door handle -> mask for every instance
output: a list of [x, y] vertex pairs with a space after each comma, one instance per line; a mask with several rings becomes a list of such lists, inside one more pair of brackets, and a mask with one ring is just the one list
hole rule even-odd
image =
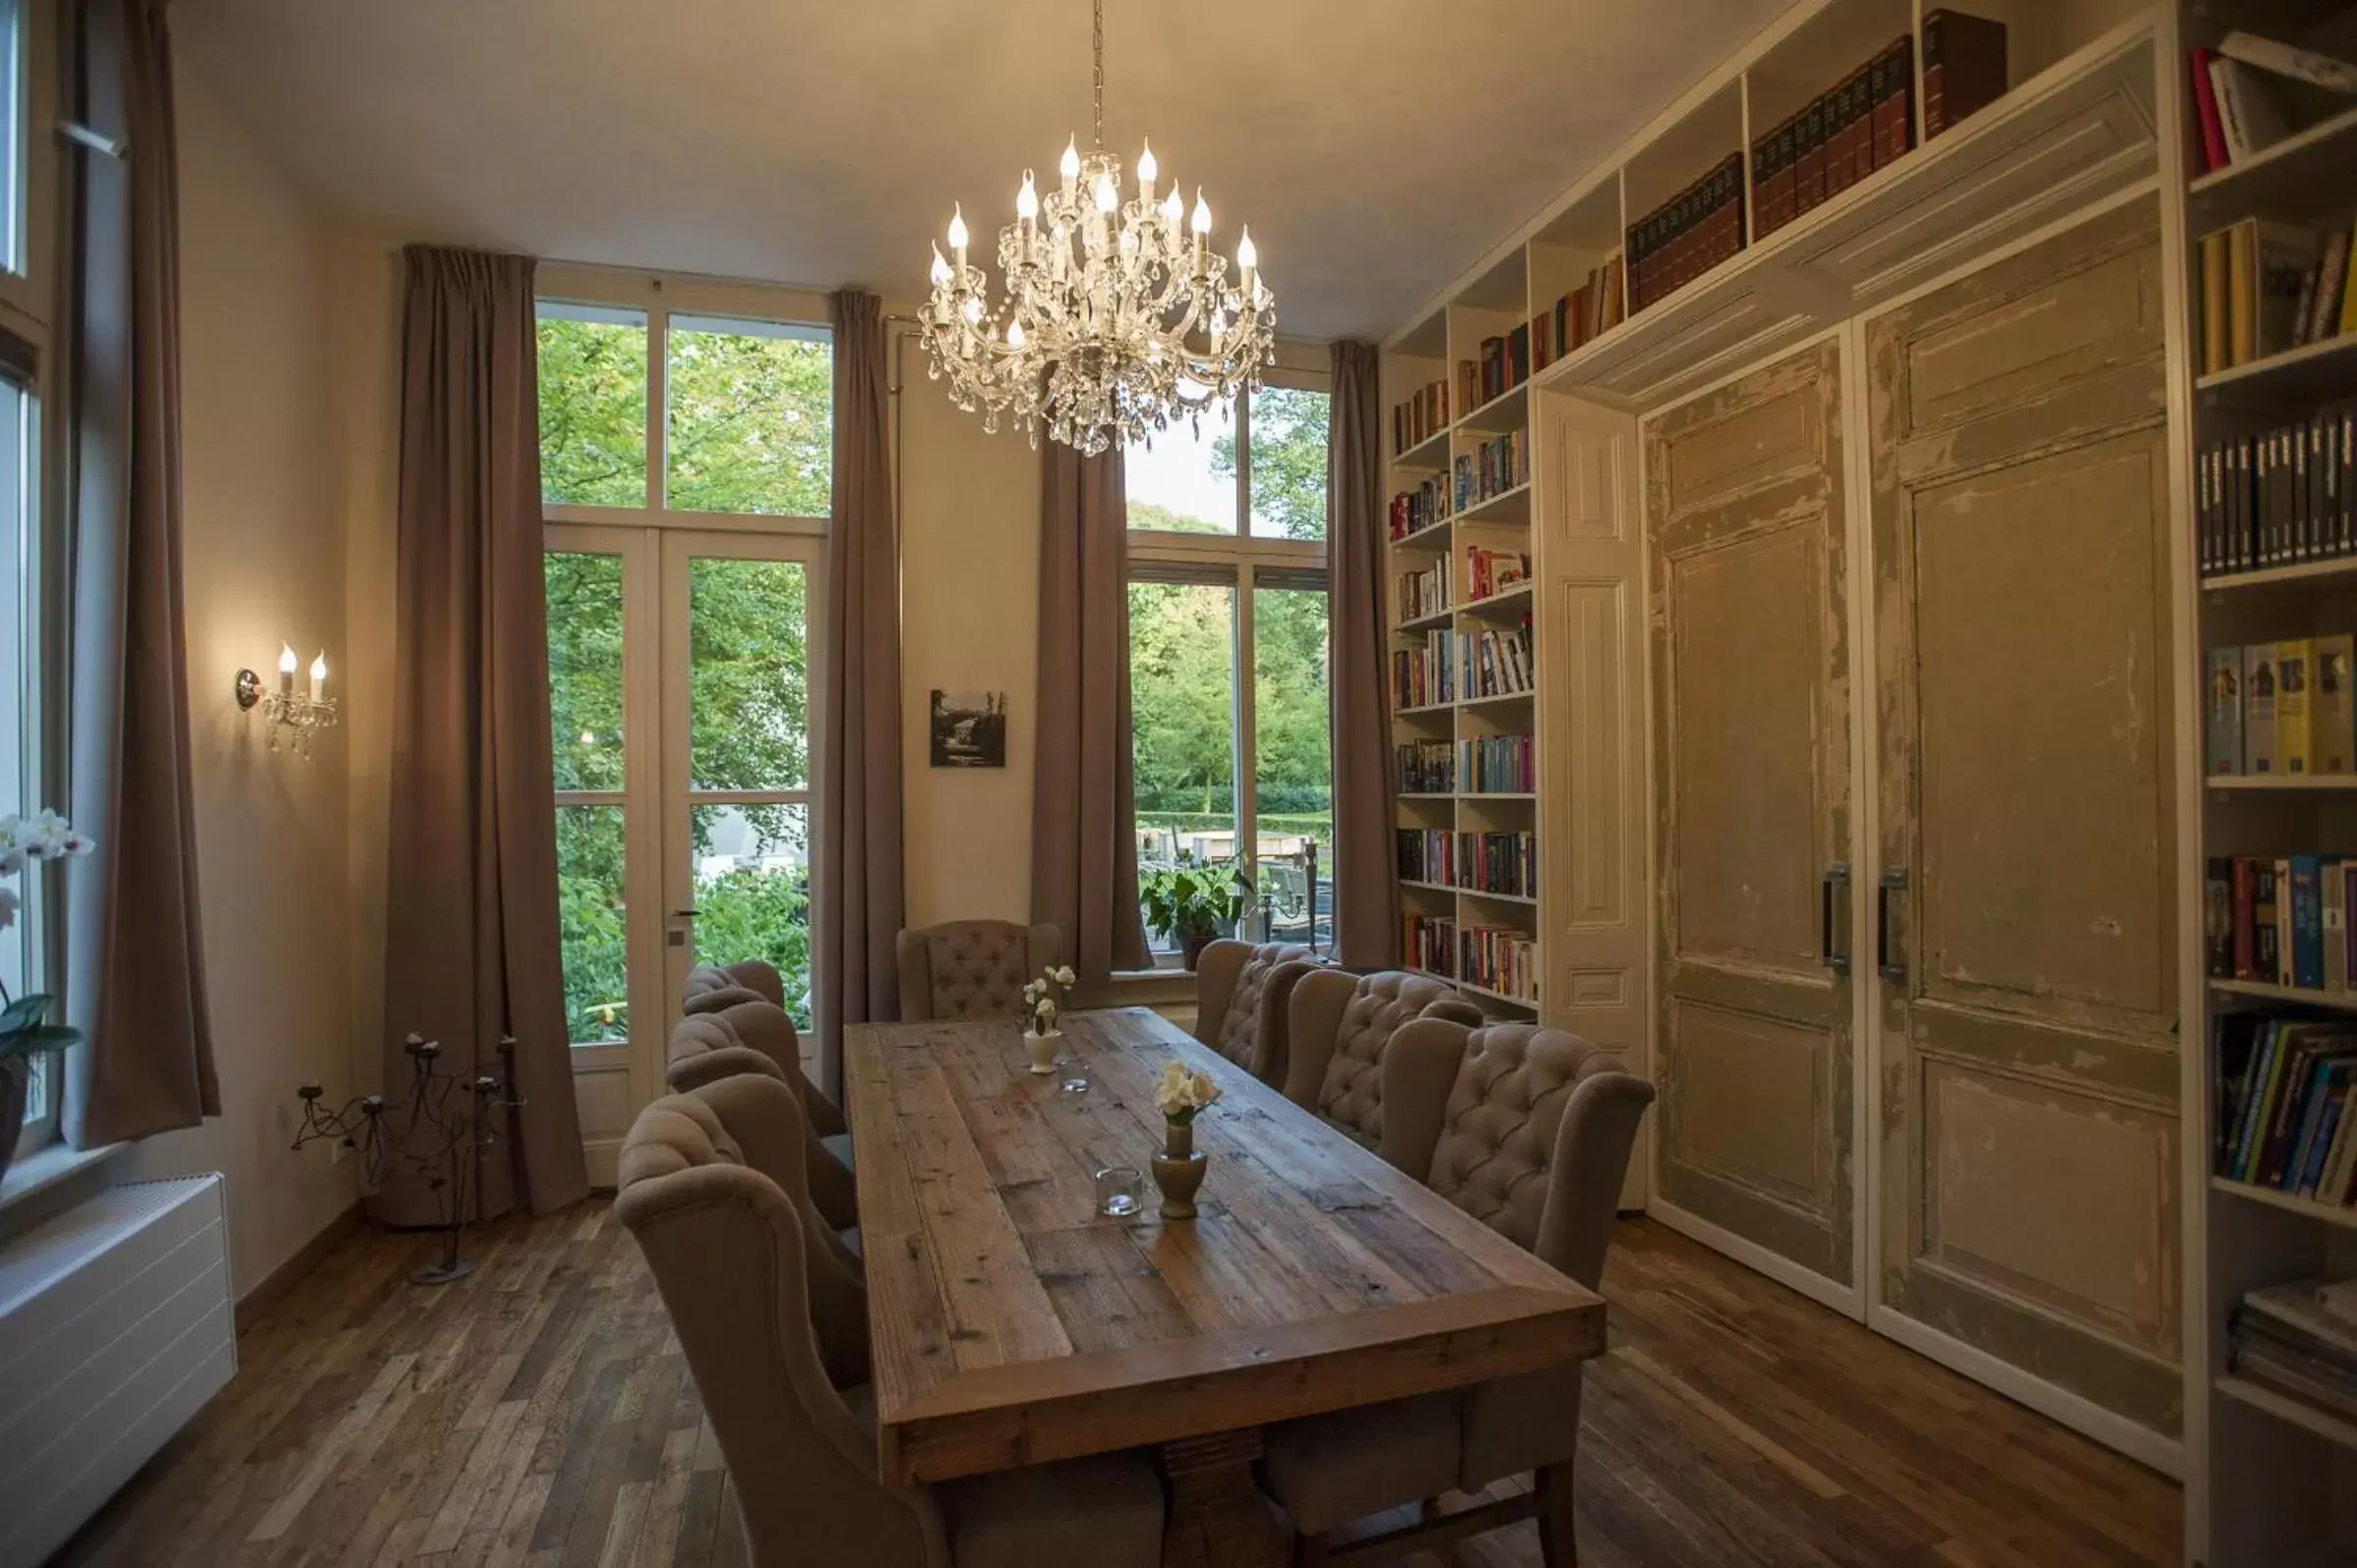
[[1845, 913], [1850, 868], [1846, 862], [1836, 862], [1828, 867], [1821, 877], [1821, 949], [1826, 967], [1836, 974], [1848, 974], [1850, 966], [1850, 956], [1846, 941], [1836, 947], [1836, 932], [1846, 934], [1848, 924]]
[[1908, 976], [1906, 956], [1894, 933], [1892, 892], [1904, 892], [1908, 886], [1908, 874], [1904, 868], [1893, 868], [1883, 871], [1878, 884], [1878, 972], [1884, 980], [1904, 984]]
[[700, 913], [700, 909], [693, 907], [688, 907], [672, 910], [672, 917], [676, 919], [691, 919], [697, 917]]

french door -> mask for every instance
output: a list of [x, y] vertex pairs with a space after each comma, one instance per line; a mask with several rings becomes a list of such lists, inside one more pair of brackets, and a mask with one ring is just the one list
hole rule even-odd
[[612, 1185], [621, 1142], [639, 1109], [662, 1093], [666, 1039], [690, 966], [761, 958], [781, 971], [788, 1006], [811, 1051], [811, 924], [819, 538], [811, 533], [550, 523], [545, 534], [564, 979], [582, 1137], [593, 1185]]

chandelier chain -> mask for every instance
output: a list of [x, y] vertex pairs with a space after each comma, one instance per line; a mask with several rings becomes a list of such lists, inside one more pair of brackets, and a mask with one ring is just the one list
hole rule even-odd
[[1093, 55], [1092, 103], [1093, 141], [1096, 150], [1102, 151], [1104, 146], [1103, 116], [1104, 73], [1104, 9], [1103, 0], [1094, 0], [1092, 46]]

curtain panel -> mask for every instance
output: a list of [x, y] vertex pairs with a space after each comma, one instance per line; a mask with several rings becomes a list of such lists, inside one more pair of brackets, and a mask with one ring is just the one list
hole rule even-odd
[[[502, 1037], [515, 1038], [513, 1098], [521, 1101], [477, 1171], [482, 1215], [499, 1215], [521, 1199], [545, 1214], [585, 1196], [586, 1178], [574, 1094], [560, 950], [538, 440], [534, 262], [529, 258], [411, 245], [405, 259], [394, 711], [384, 1033], [384, 1082], [388, 1100], [399, 1102], [414, 1070], [401, 1044], [411, 1031], [441, 1044], [443, 1071], [498, 1070]], [[379, 1195], [380, 1216], [395, 1225], [437, 1222], [437, 1197], [414, 1179], [396, 1180]]]
[[191, 1125], [221, 1110], [210, 1034], [199, 913], [182, 592], [182, 460], [176, 124], [165, 0], [98, 0], [81, 9], [79, 121], [128, 146], [123, 159], [78, 148], [70, 174], [78, 188], [70, 265], [75, 284], [71, 392], [73, 512], [69, 814], [97, 842], [94, 853], [70, 865], [66, 888], [66, 1017], [87, 1037], [68, 1057], [62, 1120], [67, 1141], [81, 1149]]
[[1044, 443], [1032, 857], [1032, 919], [1057, 926], [1082, 986], [1101, 984], [1115, 971], [1145, 969], [1152, 964], [1139, 907], [1133, 779], [1126, 568], [1126, 517], [1123, 456], [1118, 450], [1087, 459], [1058, 441]]
[[1387, 674], [1383, 558], [1386, 512], [1382, 491], [1378, 356], [1373, 346], [1339, 341], [1332, 346], [1332, 414], [1328, 481], [1332, 579], [1331, 686], [1337, 887], [1343, 893], [1335, 913], [1337, 957], [1342, 964], [1361, 971], [1390, 967], [1398, 961], [1400, 907], [1392, 789], [1393, 764]]
[[873, 294], [846, 290], [831, 297], [834, 348], [833, 532], [827, 550], [822, 770], [816, 982], [823, 1088], [842, 1101], [842, 1030], [850, 1023], [893, 1020], [899, 1012], [895, 942], [904, 917], [901, 626], [899, 556], [887, 416], [887, 346], [880, 301]]

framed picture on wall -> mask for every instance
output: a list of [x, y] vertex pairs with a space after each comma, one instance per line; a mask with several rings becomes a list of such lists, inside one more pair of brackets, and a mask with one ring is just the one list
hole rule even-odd
[[962, 691], [934, 688], [930, 700], [930, 763], [935, 768], [1004, 768], [1006, 764], [1006, 693], [1002, 691]]

